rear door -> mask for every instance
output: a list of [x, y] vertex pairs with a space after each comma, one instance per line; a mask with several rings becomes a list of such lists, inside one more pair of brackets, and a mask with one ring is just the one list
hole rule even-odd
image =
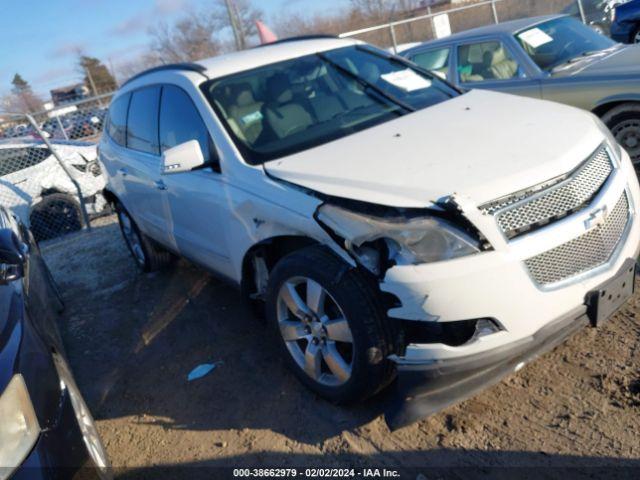
[[126, 164], [121, 167], [119, 174], [122, 178], [125, 192], [124, 204], [127, 209], [134, 217], [135, 221], [142, 230], [155, 240], [167, 246], [171, 246], [167, 229], [167, 215], [166, 200], [163, 194], [164, 186], [159, 178], [161, 161], [158, 134], [158, 114], [161, 86], [152, 86], [142, 88], [132, 92], [127, 118], [126, 145]]
[[169, 215], [168, 226], [178, 251], [184, 256], [224, 275], [230, 275], [231, 265], [226, 242], [224, 217], [227, 206], [225, 187], [220, 170], [214, 145], [207, 128], [190, 96], [182, 89], [174, 85], [164, 85], [162, 91], [159, 126], [161, 152], [193, 139], [198, 141], [205, 160], [212, 160], [212, 165], [194, 171], [164, 175], [159, 180], [165, 183], [165, 192], [169, 205]]

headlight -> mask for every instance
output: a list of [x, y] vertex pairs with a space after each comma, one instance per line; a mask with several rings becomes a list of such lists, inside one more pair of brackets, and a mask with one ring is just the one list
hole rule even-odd
[[23, 378], [20, 374], [15, 374], [0, 397], [0, 468], [0, 480], [5, 480], [11, 475], [11, 470], [21, 464], [34, 446], [39, 436], [40, 430], [39, 424]]
[[612, 149], [617, 161], [620, 161], [622, 156], [622, 148], [607, 126], [603, 123], [601, 119], [594, 115], [592, 115], [598, 127], [607, 140], [608, 144]]
[[334, 232], [347, 240], [350, 251], [358, 256], [364, 255], [364, 259], [370, 264], [371, 251], [361, 248], [364, 244], [378, 240], [385, 241], [389, 251], [389, 258], [394, 260], [398, 264], [418, 264], [442, 261], [478, 253], [480, 249], [477, 241], [450, 223], [437, 217], [425, 216], [410, 218], [391, 218], [370, 216], [343, 209], [326, 203], [318, 210], [317, 219]]

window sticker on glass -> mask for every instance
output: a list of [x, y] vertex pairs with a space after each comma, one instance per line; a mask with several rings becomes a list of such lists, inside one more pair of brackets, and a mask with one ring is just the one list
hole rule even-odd
[[532, 47], [537, 48], [553, 41], [553, 38], [545, 32], [538, 28], [534, 28], [517, 35], [520, 39]]
[[263, 116], [261, 112], [259, 110], [254, 112], [253, 112], [242, 117], [241, 121], [244, 126], [248, 126], [248, 125], [258, 121], [262, 120]]
[[431, 87], [432, 83], [431, 81], [419, 75], [411, 69], [404, 69], [406, 70], [397, 71], [381, 75], [381, 78], [385, 81], [400, 89], [410, 92], [417, 90], [425, 89]]

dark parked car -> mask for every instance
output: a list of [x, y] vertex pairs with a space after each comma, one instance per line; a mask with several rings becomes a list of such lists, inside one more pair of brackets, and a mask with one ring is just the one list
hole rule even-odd
[[564, 103], [593, 112], [609, 127], [618, 142], [627, 149], [635, 165], [640, 165], [640, 45], [619, 45], [569, 16], [547, 16], [518, 20], [469, 30], [438, 40], [424, 43], [400, 54], [462, 88], [471, 89], [475, 88], [488, 89]]
[[101, 479], [111, 478], [110, 466], [90, 413], [76, 385], [64, 357], [64, 351], [56, 325], [56, 317], [62, 306], [51, 276], [29, 231], [4, 209], [0, 206], [0, 479], [96, 478]]
[[[605, 35], [609, 35], [615, 3], [621, 0], [582, 0], [582, 4], [586, 23], [588, 25], [598, 32]], [[562, 12], [580, 20], [582, 19], [579, 5], [577, 0], [567, 6]]]
[[614, 11], [613, 16], [614, 20], [611, 26], [611, 37], [616, 41], [624, 43], [640, 44], [640, 0], [631, 0], [630, 2], [617, 6]]

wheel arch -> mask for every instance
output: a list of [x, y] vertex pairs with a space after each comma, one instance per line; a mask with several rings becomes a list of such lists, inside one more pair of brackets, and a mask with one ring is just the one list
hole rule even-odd
[[603, 99], [593, 108], [592, 113], [601, 118], [613, 109], [619, 106], [627, 103], [640, 105], [640, 94], [633, 94], [629, 95], [618, 95], [610, 97]]
[[250, 297], [256, 296], [260, 299], [265, 292], [258, 291], [258, 287], [256, 269], [254, 265], [254, 259], [259, 258], [263, 259], [268, 272], [270, 272], [279, 260], [289, 254], [312, 245], [317, 245], [321, 243], [318, 240], [306, 235], [298, 234], [283, 234], [270, 237], [262, 240], [251, 247], [244, 255], [242, 263], [242, 275], [240, 284], [243, 295]]

